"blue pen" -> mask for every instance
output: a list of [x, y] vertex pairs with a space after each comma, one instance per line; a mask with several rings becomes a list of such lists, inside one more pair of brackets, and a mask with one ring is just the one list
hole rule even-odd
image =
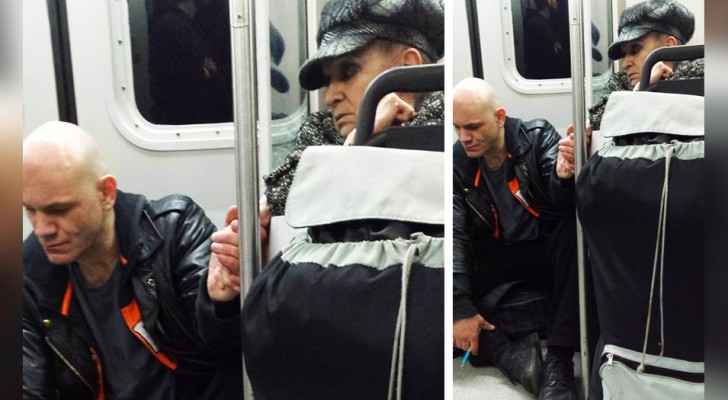
[[461, 368], [464, 367], [464, 366], [466, 363], [471, 354], [471, 350], [469, 347], [463, 358], [461, 364]]

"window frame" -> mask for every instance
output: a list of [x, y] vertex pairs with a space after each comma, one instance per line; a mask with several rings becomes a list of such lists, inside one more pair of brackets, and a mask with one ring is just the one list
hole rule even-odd
[[[137, 106], [134, 81], [134, 69], [132, 59], [130, 15], [128, 0], [109, 1], [109, 23], [112, 59], [112, 100], [108, 104], [108, 112], [113, 125], [126, 140], [143, 149], [154, 151], [171, 151], [225, 149], [235, 147], [234, 121], [227, 122], [183, 125], [165, 125], [155, 124], [143, 117]], [[287, 117], [279, 120], [269, 120], [270, 128], [269, 134], [271, 144], [278, 144], [293, 140], [303, 115], [308, 115], [310, 95], [308, 99], [300, 103], [299, 107]]]
[[[568, 93], [572, 91], [572, 78], [546, 79], [528, 79], [522, 76], [518, 71], [516, 61], [513, 20], [513, 8], [510, 0], [501, 0], [501, 22], [504, 34], [502, 35], [503, 61], [501, 71], [505, 81], [511, 89], [524, 94], [543, 94]], [[614, 68], [613, 61], [606, 70], [598, 76], [590, 78], [598, 82], [605, 81]], [[585, 42], [590, 36], [590, 32], [585, 32]]]
[[501, 68], [502, 74], [506, 83], [515, 91], [525, 94], [540, 94], [563, 93], [571, 92], [572, 89], [571, 78], [549, 79], [538, 80], [525, 78], [518, 72], [516, 64], [515, 43], [513, 37], [514, 32], [513, 21], [513, 8], [510, 0], [501, 0], [501, 22], [504, 34], [502, 35], [503, 41], [503, 68]]

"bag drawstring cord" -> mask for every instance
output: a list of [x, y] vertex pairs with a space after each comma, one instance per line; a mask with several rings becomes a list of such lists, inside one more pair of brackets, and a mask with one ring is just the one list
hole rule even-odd
[[645, 336], [642, 355], [642, 359], [636, 371], [640, 373], [644, 372], [647, 349], [650, 327], [655, 282], [657, 271], [658, 257], [660, 261], [660, 315], [661, 343], [659, 357], [663, 356], [665, 348], [664, 321], [663, 288], [664, 290], [664, 257], [667, 214], [667, 209], [669, 186], [669, 180], [670, 162], [674, 152], [674, 147], [671, 145], [668, 149], [665, 161], [665, 177], [662, 190], [660, 207], [658, 219], [657, 237], [650, 294]]
[[404, 364], [404, 357], [406, 330], [407, 308], [407, 296], [410, 273], [416, 253], [417, 247], [414, 242], [408, 249], [403, 262], [402, 269], [401, 297], [398, 315], [396, 323], [389, 382], [388, 400], [392, 400], [395, 383], [396, 381], [396, 386], [397, 400], [401, 400], [402, 396], [402, 388]]

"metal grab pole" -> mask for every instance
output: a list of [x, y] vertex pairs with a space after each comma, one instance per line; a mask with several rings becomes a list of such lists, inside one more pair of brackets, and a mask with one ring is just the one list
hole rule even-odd
[[[586, 157], [585, 93], [584, 54], [584, 40], [583, 9], [581, 0], [570, 0], [569, 5], [571, 64], [573, 110], [575, 159], [576, 165], [576, 177], [578, 177]], [[590, 354], [587, 325], [586, 271], [585, 266], [586, 254], [582, 229], [577, 214], [576, 218], [579, 300], [580, 334], [580, 344], [582, 380], [585, 397], [588, 393], [590, 368]]]
[[[241, 289], [241, 315], [243, 302], [253, 280], [257, 269], [261, 262], [261, 250], [259, 227], [258, 194], [258, 171], [256, 113], [255, 45], [254, 0], [230, 0], [232, 67], [234, 110], [236, 177], [236, 189], [238, 210]], [[254, 399], [251, 385], [243, 362], [243, 391], [246, 400]]]

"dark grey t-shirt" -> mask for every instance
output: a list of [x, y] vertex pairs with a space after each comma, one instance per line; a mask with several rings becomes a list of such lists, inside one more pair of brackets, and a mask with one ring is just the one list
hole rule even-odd
[[119, 291], [126, 290], [131, 291], [131, 285], [121, 285], [121, 271], [122, 267], [119, 262], [108, 282], [99, 287], [88, 287], [77, 264], [72, 265], [71, 270], [72, 281], [84, 316], [98, 346], [99, 357], [101, 358], [107, 399], [131, 400], [146, 399], [154, 400], [177, 399], [174, 373], [160, 362], [135, 336], [127, 326], [121, 312], [122, 306], [119, 302], [119, 298], [132, 298]]
[[490, 192], [498, 215], [498, 220], [501, 231], [501, 238], [507, 243], [511, 243], [520, 242], [537, 239], [539, 234], [539, 223], [536, 217], [530, 214], [526, 209], [515, 197], [512, 193], [508, 185], [506, 172], [511, 164], [507, 158], [499, 168], [493, 171], [489, 171], [482, 157], [479, 163], [482, 171], [484, 171], [483, 177]]

